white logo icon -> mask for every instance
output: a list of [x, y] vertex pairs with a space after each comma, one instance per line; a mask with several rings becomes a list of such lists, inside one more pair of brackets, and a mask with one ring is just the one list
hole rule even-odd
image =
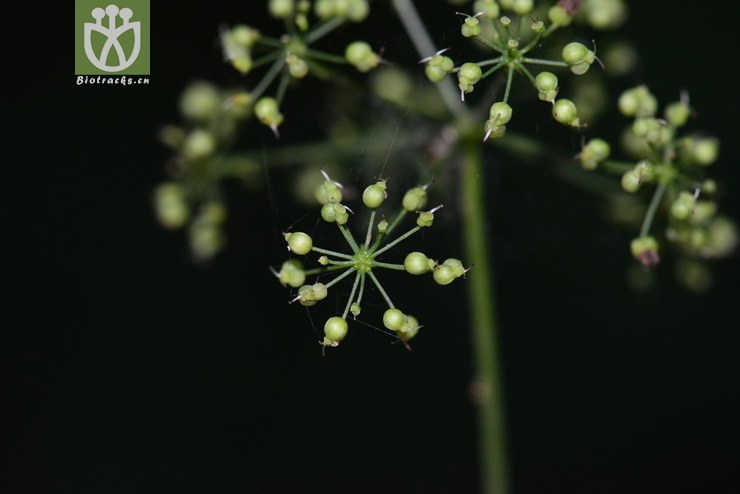
[[[139, 56], [141, 45], [141, 27], [140, 22], [129, 22], [133, 15], [133, 11], [129, 8], [124, 8], [119, 10], [118, 6], [112, 4], [107, 6], [105, 10], [99, 7], [92, 10], [91, 15], [97, 21], [93, 23], [84, 23], [84, 48], [88, 59], [97, 68], [106, 72], [119, 72], [131, 66]], [[123, 33], [132, 29], [134, 36], [134, 45], [131, 54], [127, 57], [118, 39]], [[95, 54], [92, 44], [92, 31], [100, 32], [106, 39], [99, 56]], [[118, 60], [118, 65], [112, 66], [107, 64], [111, 49], [115, 50]], [[120, 26], [116, 27], [116, 16], [120, 16], [123, 22]], [[108, 27], [103, 25], [103, 19], [107, 14], [108, 20]]]

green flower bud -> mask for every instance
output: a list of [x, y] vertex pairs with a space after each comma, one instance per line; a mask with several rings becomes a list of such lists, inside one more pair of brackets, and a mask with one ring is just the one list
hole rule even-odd
[[323, 255], [318, 259], [319, 264], [320, 264], [323, 266], [325, 266], [329, 264], [330, 262], [329, 258], [327, 256]]
[[693, 194], [686, 191], [681, 191], [671, 206], [671, 213], [673, 217], [679, 220], [685, 220], [690, 216], [696, 203], [696, 199]]
[[541, 21], [534, 21], [531, 26], [532, 31], [537, 34], [542, 34], [545, 30], [545, 26], [543, 22]]
[[417, 334], [420, 327], [418, 320], [413, 316], [407, 314], [405, 323], [402, 327], [397, 333], [398, 338], [405, 342], [413, 338]]
[[240, 24], [232, 27], [229, 32], [232, 41], [236, 44], [246, 49], [251, 49], [261, 36], [260, 32], [258, 30], [246, 25]]
[[622, 175], [621, 181], [621, 185], [624, 191], [632, 193], [638, 191], [642, 183], [639, 175], [633, 170], [629, 170]]
[[495, 122], [489, 119], [485, 122], [484, 129], [484, 141], [488, 140], [489, 138], [496, 139], [500, 138], [504, 136], [506, 131], [506, 125], [499, 125]]
[[402, 203], [403, 208], [407, 211], [412, 212], [418, 211], [426, 205], [427, 201], [427, 194], [424, 187], [418, 186], [407, 191], [403, 198]]
[[458, 80], [460, 89], [466, 94], [472, 92], [475, 84], [479, 81], [482, 76], [482, 70], [477, 64], [469, 62], [462, 65], [458, 73]]
[[509, 122], [512, 116], [513, 111], [510, 105], [504, 102], [496, 102], [490, 107], [489, 114], [489, 118], [493, 125], [503, 125]]
[[361, 313], [361, 308], [359, 304], [355, 302], [351, 304], [350, 308], [350, 312], [352, 313], [355, 318]]
[[504, 27], [508, 27], [511, 23], [511, 19], [509, 17], [505, 16], [504, 16], [500, 18], [500, 22]]
[[200, 160], [209, 157], [214, 154], [216, 147], [216, 140], [210, 132], [202, 129], [195, 129], [187, 136], [183, 144], [183, 155], [188, 159], [194, 161]]
[[155, 211], [158, 221], [164, 228], [171, 229], [176, 229], [182, 227], [187, 221], [190, 215], [190, 211], [185, 198], [185, 192], [182, 186], [173, 182], [169, 182], [158, 185], [154, 191], [154, 201]]
[[456, 278], [454, 269], [447, 265], [442, 264], [437, 266], [433, 271], [433, 277], [436, 282], [441, 285], [447, 285], [451, 283]]
[[718, 159], [720, 142], [715, 138], [698, 138], [691, 141], [691, 150], [690, 155], [693, 162], [699, 165], [705, 166], [710, 165]]
[[562, 7], [558, 5], [555, 5], [548, 10], [548, 18], [551, 23], [559, 27], [564, 27], [570, 24], [572, 20], [572, 16]]
[[434, 268], [435, 262], [427, 257], [426, 255], [420, 252], [411, 252], [406, 257], [404, 261], [404, 266], [407, 272], [414, 275], [419, 275], [424, 274]]
[[618, 107], [621, 113], [629, 117], [650, 117], [656, 114], [658, 102], [655, 96], [650, 93], [646, 85], [642, 85], [624, 91], [620, 96], [618, 102]]
[[665, 118], [671, 126], [676, 127], [684, 126], [687, 122], [690, 115], [690, 109], [688, 105], [682, 102], [674, 102], [666, 107], [664, 114]]
[[712, 179], [706, 179], [702, 184], [701, 189], [705, 194], [710, 194], [708, 195], [714, 194], [717, 190], [717, 182]]
[[630, 248], [633, 257], [641, 263], [644, 268], [649, 268], [659, 263], [660, 259], [658, 253], [658, 244], [655, 238], [651, 236], [642, 236], [636, 238], [631, 241]]
[[517, 14], [521, 16], [525, 15], [531, 12], [534, 6], [534, 0], [513, 0], [512, 5], [512, 10]]
[[539, 93], [539, 99], [546, 101], [553, 102], [558, 92], [558, 86], [559, 82], [556, 75], [547, 71], [543, 71], [538, 74], [535, 79], [535, 85]]
[[462, 276], [467, 272], [460, 260], [455, 258], [447, 258], [443, 263], [443, 265], [448, 267], [452, 269], [453, 273], [456, 278]]
[[293, 0], [269, 0], [268, 6], [269, 14], [278, 19], [288, 19], [293, 16], [294, 11], [295, 7]]
[[314, 3], [314, 13], [319, 19], [326, 20], [336, 15], [336, 11], [334, 3], [334, 0], [316, 0]]
[[430, 81], [435, 83], [439, 83], [445, 78], [448, 73], [443, 70], [442, 68], [437, 65], [430, 65], [428, 64], [425, 68], [425, 74]]
[[571, 100], [565, 99], [559, 99], [553, 105], [552, 114], [556, 121], [574, 127], [580, 126], [580, 123], [576, 106]]
[[592, 27], [600, 30], [613, 29], [621, 25], [627, 16], [627, 10], [626, 6], [622, 0], [590, 0], [583, 3], [582, 13], [587, 23]]
[[481, 27], [478, 19], [472, 16], [468, 16], [465, 20], [461, 27], [462, 36], [467, 37], [471, 37], [480, 35], [481, 31]]
[[378, 223], [377, 228], [379, 233], [384, 234], [387, 230], [389, 225], [387, 221], [386, 220], [382, 220]]
[[304, 59], [297, 56], [295, 54], [289, 53], [286, 58], [286, 62], [288, 66], [289, 72], [291, 76], [297, 79], [301, 79], [305, 77], [309, 71], [309, 67], [308, 63]]
[[406, 317], [399, 309], [391, 308], [386, 310], [383, 316], [383, 323], [385, 327], [393, 331], [400, 331], [403, 327], [406, 322]]
[[228, 211], [223, 203], [216, 201], [211, 201], [203, 204], [200, 209], [197, 217], [197, 221], [204, 223], [215, 225], [221, 225], [226, 219]]
[[377, 66], [380, 62], [380, 58], [372, 50], [372, 49], [368, 43], [361, 41], [355, 41], [347, 46], [345, 50], [345, 59], [351, 64], [360, 72], [368, 72]]
[[432, 64], [431, 61], [425, 66], [425, 74], [430, 81], [436, 83], [442, 82], [448, 73], [438, 64]]
[[369, 14], [369, 5], [367, 0], [349, 0], [348, 6], [345, 16], [352, 22], [358, 23], [365, 20]]
[[314, 194], [315, 198], [320, 204], [335, 203], [340, 203], [343, 197], [340, 186], [337, 183], [330, 180], [325, 180], [316, 187]]
[[303, 285], [305, 281], [305, 275], [302, 263], [295, 259], [291, 259], [283, 263], [278, 274], [278, 278], [281, 284], [285, 286], [288, 285], [292, 287], [297, 288]]
[[325, 285], [321, 283], [317, 283], [313, 285], [305, 285], [300, 287], [297, 298], [302, 305], [307, 306], [311, 306], [315, 305], [319, 301], [327, 297], [328, 292]]
[[691, 222], [694, 224], [703, 224], [714, 218], [717, 212], [717, 206], [715, 202], [711, 201], [707, 201], [695, 201], [693, 209], [693, 213], [690, 218]]
[[417, 219], [417, 225], [421, 228], [428, 227], [432, 226], [434, 218], [433, 212], [429, 211], [420, 213]]
[[496, 1], [492, 0], [476, 0], [473, 5], [473, 11], [477, 13], [479, 12], [483, 12], [483, 15], [490, 19], [497, 19], [500, 13], [500, 8]]
[[348, 324], [342, 317], [335, 316], [328, 319], [324, 327], [325, 340], [324, 341], [325, 346], [335, 346], [346, 337], [348, 330]]
[[584, 45], [577, 42], [571, 42], [564, 47], [562, 51], [562, 58], [571, 68], [571, 72], [577, 75], [581, 75], [584, 74], [595, 60], [595, 54]]
[[186, 88], [181, 97], [179, 102], [180, 110], [183, 116], [188, 119], [198, 121], [206, 121], [217, 117], [221, 111], [222, 100], [222, 96], [217, 87], [210, 83], [201, 81], [192, 83]]
[[336, 206], [339, 205], [341, 208], [341, 204], [335, 203], [327, 203], [322, 206], [321, 211], [321, 216], [323, 220], [327, 222], [332, 223], [336, 221], [337, 214], [337, 210]]
[[380, 206], [387, 197], [386, 184], [386, 180], [381, 180], [376, 183], [369, 186], [364, 190], [362, 198], [365, 205], [369, 208], [374, 209]]
[[308, 235], [302, 232], [293, 232], [289, 233], [285, 233], [284, 237], [288, 245], [289, 250], [298, 255], [304, 255], [309, 253], [313, 247], [312, 238]]
[[273, 98], [269, 97], [262, 97], [255, 103], [254, 110], [256, 116], [263, 124], [275, 129], [283, 122], [284, 116], [280, 113], [277, 101]]
[[188, 231], [188, 238], [190, 250], [194, 258], [200, 261], [209, 259], [213, 257], [220, 251], [224, 244], [224, 238], [218, 225], [195, 221], [191, 225]]
[[707, 242], [700, 254], [704, 257], [709, 258], [723, 258], [732, 254], [737, 246], [738, 242], [738, 234], [736, 226], [730, 219], [721, 216], [714, 219], [708, 227], [708, 237]]
[[594, 170], [598, 165], [609, 157], [610, 153], [610, 145], [603, 139], [596, 138], [590, 140], [584, 147], [579, 156], [579, 161], [580, 159], [583, 168], [587, 170]]
[[618, 77], [627, 75], [633, 71], [639, 62], [639, 55], [634, 46], [626, 42], [613, 42], [607, 46], [602, 54], [602, 59], [604, 62], [606, 72], [611, 76]]

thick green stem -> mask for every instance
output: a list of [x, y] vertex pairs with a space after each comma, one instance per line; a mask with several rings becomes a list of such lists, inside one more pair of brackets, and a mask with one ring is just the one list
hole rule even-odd
[[[392, 3], [403, 25], [406, 32], [409, 36], [417, 51], [423, 57], [430, 56], [438, 51], [426, 30], [422, 21], [411, 0], [392, 0]], [[458, 92], [454, 84], [449, 78], [445, 78], [444, 80], [435, 85], [440, 93], [443, 100], [453, 115], [460, 116], [466, 112], [466, 108], [459, 100]]]
[[509, 491], [506, 437], [501, 369], [495, 318], [495, 296], [492, 275], [492, 253], [486, 238], [486, 220], [484, 212], [484, 176], [479, 143], [471, 139], [463, 142], [463, 157], [460, 196], [462, 200], [463, 233], [465, 241], [467, 261], [474, 266], [467, 281], [474, 364], [473, 392], [478, 408], [478, 430], [481, 490], [482, 494], [505, 494]]

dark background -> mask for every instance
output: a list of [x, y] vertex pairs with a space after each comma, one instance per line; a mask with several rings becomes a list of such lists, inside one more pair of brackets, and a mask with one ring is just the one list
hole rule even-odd
[[[4, 309], [0, 317], [2, 366], [0, 443], [7, 454], [0, 486], [7, 493], [240, 492], [475, 492], [477, 481], [474, 411], [467, 394], [471, 371], [463, 281], [441, 289], [411, 280], [407, 302], [429, 325], [409, 353], [372, 328], [353, 323], [346, 343], [322, 359], [311, 322], [303, 308], [285, 305], [287, 295], [266, 269], [285, 259], [281, 230], [302, 215], [276, 174], [268, 190], [248, 193], [234, 188], [230, 197], [229, 246], [210, 266], [191, 263], [183, 235], [160, 230], [149, 208], [152, 188], [164, 178], [163, 165], [169, 154], [155, 139], [159, 124], [178, 121], [176, 96], [191, 79], [208, 78], [227, 85], [236, 78], [221, 62], [215, 40], [219, 23], [258, 22], [265, 17], [256, 2], [218, 2], [163, 5], [153, 1], [151, 86], [98, 88], [74, 86], [71, 30], [55, 17], [39, 12], [38, 37], [5, 48], [16, 56], [38, 41], [48, 48], [41, 60], [19, 57], [34, 68], [18, 78], [2, 104], [11, 127], [4, 140]], [[625, 282], [631, 233], [603, 220], [597, 199], [557, 180], [545, 167], [526, 167], [493, 152], [489, 159], [489, 202], [506, 390], [514, 492], [738, 492], [738, 414], [737, 255], [715, 265], [715, 289], [703, 295], [690, 294], [673, 283], [670, 262], [658, 267], [656, 288], [647, 294], [634, 293]], [[664, 104], [687, 87], [700, 118], [691, 128], [706, 128], [722, 139], [722, 158], [711, 170], [726, 192], [720, 206], [738, 219], [736, 114], [738, 96], [726, 68], [733, 64], [730, 32], [721, 21], [737, 12], [635, 3], [626, 34], [638, 43], [645, 62], [634, 82], [646, 81]], [[406, 42], [384, 2], [374, 2], [383, 28], [355, 32], [390, 49]], [[424, 14], [434, 36], [456, 31], [453, 9], [442, 4]], [[453, 220], [426, 241], [447, 253], [462, 252]], [[271, 145], [269, 131], [252, 128], [252, 147]], [[302, 135], [286, 124], [287, 135]]]

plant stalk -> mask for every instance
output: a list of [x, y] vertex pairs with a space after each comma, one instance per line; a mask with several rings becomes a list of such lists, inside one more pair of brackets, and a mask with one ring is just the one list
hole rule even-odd
[[474, 374], [471, 393], [477, 406], [481, 494], [507, 494], [509, 490], [508, 468], [504, 408], [504, 395], [502, 387], [501, 365], [495, 316], [495, 297], [492, 267], [492, 252], [487, 243], [484, 192], [484, 176], [479, 143], [469, 138], [462, 143], [463, 158], [460, 196], [462, 200], [463, 232], [467, 261], [474, 265], [467, 280], [469, 310], [474, 363]]

